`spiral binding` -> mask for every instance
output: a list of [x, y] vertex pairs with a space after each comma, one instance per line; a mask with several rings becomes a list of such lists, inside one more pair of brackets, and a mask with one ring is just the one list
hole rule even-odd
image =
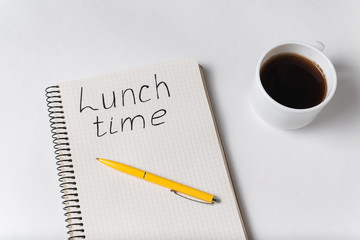
[[81, 214], [75, 178], [70, 151], [70, 145], [66, 125], [59, 85], [51, 86], [45, 89], [46, 93], [46, 98], [49, 114], [51, 131], [55, 150], [56, 160], [57, 167], [61, 190], [64, 207], [67, 225], [65, 226], [68, 228], [69, 240], [76, 239], [83, 239], [85, 238]]

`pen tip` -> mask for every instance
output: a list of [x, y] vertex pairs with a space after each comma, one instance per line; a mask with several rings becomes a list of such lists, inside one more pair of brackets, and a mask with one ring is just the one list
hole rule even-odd
[[96, 158], [96, 160], [99, 160], [99, 158]]
[[213, 197], [212, 202], [215, 203], [219, 203], [220, 201], [220, 199], [214, 196]]

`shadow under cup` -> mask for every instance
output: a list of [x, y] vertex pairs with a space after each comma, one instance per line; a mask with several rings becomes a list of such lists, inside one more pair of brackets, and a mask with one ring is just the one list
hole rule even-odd
[[[264, 120], [274, 126], [284, 129], [293, 129], [300, 128], [310, 123], [330, 100], [335, 93], [337, 82], [336, 73], [333, 65], [323, 52], [317, 48], [307, 44], [299, 42], [286, 42], [272, 48], [264, 53], [262, 57], [260, 58], [256, 68], [255, 80], [253, 86], [251, 97], [252, 104], [257, 114]], [[283, 105], [274, 100], [266, 91], [261, 81], [260, 74], [261, 69], [264, 63], [271, 58], [280, 54], [293, 54], [300, 55], [312, 61], [325, 77], [327, 86], [326, 93], [323, 101], [312, 107], [300, 109], [296, 108], [291, 108]]]

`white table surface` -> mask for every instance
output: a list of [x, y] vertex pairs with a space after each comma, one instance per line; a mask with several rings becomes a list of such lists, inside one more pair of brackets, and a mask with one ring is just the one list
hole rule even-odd
[[[172, 60], [193, 57], [203, 65], [211, 96], [250, 238], [255, 239], [360, 239], [360, 14], [360, 1], [135, 1], [36, 1], [2, 0], [0, 4], [0, 58], [1, 156], [0, 239], [66, 239], [66, 231], [57, 178], [44, 92], [45, 87], [55, 83]], [[311, 43], [318, 39], [326, 44], [325, 53], [334, 63], [338, 76], [338, 88], [331, 102], [311, 125], [297, 131], [283, 131], [269, 126], [256, 116], [249, 103], [249, 91], [258, 58], [270, 46], [286, 40], [297, 40]]]

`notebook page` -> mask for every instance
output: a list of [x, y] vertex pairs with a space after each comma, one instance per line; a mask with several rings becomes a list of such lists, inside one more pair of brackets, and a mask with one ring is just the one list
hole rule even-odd
[[[227, 172], [197, 61], [191, 60], [182, 60], [108, 75], [64, 83], [60, 87], [78, 191], [86, 239], [245, 239], [237, 204]], [[96, 161], [97, 157], [117, 161], [204, 191], [215, 195], [222, 201], [217, 204], [202, 204], [184, 199], [172, 193], [167, 189], [115, 170]]]

